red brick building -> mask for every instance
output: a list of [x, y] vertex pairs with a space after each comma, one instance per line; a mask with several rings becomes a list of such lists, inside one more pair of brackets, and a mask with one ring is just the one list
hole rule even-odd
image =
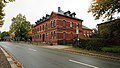
[[90, 37], [92, 33], [92, 30], [82, 25], [82, 21], [84, 21], [75, 17], [76, 13], [75, 12], [71, 13], [70, 11], [65, 12], [60, 9], [60, 6], [58, 9], [58, 12], [52, 12], [51, 15], [46, 14], [46, 16], [41, 18], [41, 19], [36, 22], [35, 21], [36, 25], [33, 26], [32, 31], [32, 41], [35, 42], [42, 42], [51, 43], [55, 43], [57, 44], [59, 40], [64, 40], [68, 41], [73, 39], [77, 37], [81, 38]]

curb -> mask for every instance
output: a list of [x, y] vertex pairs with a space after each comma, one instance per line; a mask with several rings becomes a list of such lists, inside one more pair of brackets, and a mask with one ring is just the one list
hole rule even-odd
[[10, 64], [12, 68], [22, 68], [21, 64], [12, 57], [12, 56], [4, 47], [0, 46], [1, 49], [7, 58], [7, 59]]
[[89, 55], [99, 57], [108, 59], [120, 61], [120, 57], [110, 57], [112, 56], [98, 54], [85, 52], [78, 51], [69, 49], [62, 49], [66, 52], [74, 53], [78, 54]]

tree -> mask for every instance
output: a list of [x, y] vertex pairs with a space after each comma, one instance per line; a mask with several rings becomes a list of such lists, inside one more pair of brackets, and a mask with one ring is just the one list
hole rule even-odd
[[3, 8], [5, 7], [6, 3], [12, 2], [16, 0], [10, 0], [8, 1], [4, 0], [0, 0], [0, 27], [2, 27], [4, 20], [3, 19], [5, 15]]
[[99, 33], [97, 29], [95, 28], [92, 29], [93, 31], [92, 37], [94, 38], [98, 38], [99, 37]]
[[99, 25], [99, 34], [101, 38], [111, 38], [120, 39], [120, 19], [116, 19], [111, 21], [105, 22], [103, 24]]
[[112, 15], [115, 15], [115, 13], [118, 13], [119, 15], [120, 11], [120, 0], [93, 0], [88, 12], [92, 12], [92, 13], [95, 18], [96, 19], [100, 19], [101, 18], [109, 20], [111, 20], [115, 17]]
[[0, 33], [0, 37], [2, 41], [3, 40], [8, 39], [9, 35], [9, 32], [3, 31], [5, 32]]
[[21, 15], [23, 14], [19, 14], [15, 17], [13, 17], [11, 26], [10, 27], [10, 32], [15, 34], [15, 37], [20, 39], [21, 40], [27, 40], [28, 39], [28, 35], [27, 35], [30, 30], [31, 32], [31, 25], [29, 21], [26, 21], [26, 17], [24, 16]]

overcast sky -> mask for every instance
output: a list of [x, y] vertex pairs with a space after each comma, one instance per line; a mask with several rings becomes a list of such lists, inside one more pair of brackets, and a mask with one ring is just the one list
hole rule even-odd
[[98, 23], [101, 23], [101, 21], [95, 21], [94, 18], [91, 13], [87, 13], [89, 7], [91, 3], [91, 0], [16, 0], [16, 1], [12, 3], [8, 3], [6, 7], [5, 6], [4, 11], [6, 15], [4, 19], [5, 19], [5, 21], [3, 27], [0, 28], [0, 31], [8, 31], [11, 24], [12, 23], [11, 20], [13, 17], [17, 17], [15, 16], [20, 13], [26, 16], [27, 20], [31, 22], [31, 24], [35, 24], [35, 20], [36, 21], [47, 14], [51, 14], [52, 10], [53, 11], [57, 12], [58, 11], [58, 7], [61, 7], [61, 10], [66, 11], [70, 10], [72, 12], [76, 12], [76, 17], [81, 19], [85, 21], [83, 21], [83, 25], [84, 25], [90, 28], [95, 28]]

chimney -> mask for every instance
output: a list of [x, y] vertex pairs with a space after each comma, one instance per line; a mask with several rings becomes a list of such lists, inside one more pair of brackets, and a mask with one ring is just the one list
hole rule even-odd
[[58, 12], [62, 11], [61, 10], [60, 6], [59, 8], [58, 6]]

